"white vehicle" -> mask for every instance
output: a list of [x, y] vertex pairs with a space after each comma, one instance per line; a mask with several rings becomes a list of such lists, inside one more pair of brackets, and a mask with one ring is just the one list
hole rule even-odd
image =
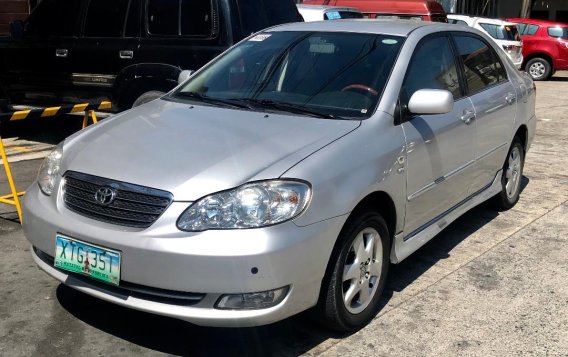
[[306, 22], [328, 20], [344, 19], [363, 18], [362, 13], [357, 8], [347, 7], [328, 6], [308, 5], [300, 5], [302, 4], [298, 5], [297, 4], [298, 10]]
[[489, 35], [507, 54], [511, 59], [517, 68], [521, 68], [523, 61], [522, 48], [523, 44], [516, 24], [497, 19], [478, 17], [473, 17], [465, 15], [447, 14], [448, 22], [452, 24], [459, 24], [473, 27]]

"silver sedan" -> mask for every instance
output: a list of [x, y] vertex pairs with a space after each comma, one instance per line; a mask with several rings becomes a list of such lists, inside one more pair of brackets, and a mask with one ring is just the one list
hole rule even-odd
[[490, 198], [498, 209], [510, 209], [519, 199], [524, 158], [535, 133], [535, 88], [529, 76], [516, 70], [504, 52], [479, 31], [450, 25], [403, 21], [368, 21], [364, 20], [287, 24], [252, 35], [208, 64], [166, 96], [111, 118], [67, 138], [47, 157], [24, 202], [24, 230], [37, 264], [51, 276], [82, 292], [127, 307], [212, 326], [250, 326], [272, 323], [313, 307], [326, 327], [348, 332], [362, 327], [376, 315], [390, 264], [402, 261], [466, 211]]

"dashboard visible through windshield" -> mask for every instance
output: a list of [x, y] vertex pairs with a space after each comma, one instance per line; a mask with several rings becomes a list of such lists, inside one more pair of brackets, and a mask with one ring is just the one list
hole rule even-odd
[[173, 93], [173, 98], [200, 101], [209, 105], [230, 106], [253, 110], [271, 110], [327, 118], [365, 118], [370, 116], [379, 101], [404, 39], [400, 37], [372, 34], [359, 34], [336, 32], [268, 32], [255, 35], [229, 51], [202, 71], [195, 75], [182, 87]]

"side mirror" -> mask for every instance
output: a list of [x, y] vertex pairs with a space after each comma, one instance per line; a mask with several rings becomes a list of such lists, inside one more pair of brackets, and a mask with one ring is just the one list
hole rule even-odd
[[179, 75], [178, 78], [178, 84], [180, 84], [184, 82], [192, 76], [195, 71], [191, 70], [182, 70]]
[[13, 39], [17, 39], [22, 38], [24, 30], [24, 24], [22, 20], [16, 20], [9, 23], [9, 31]]
[[452, 93], [446, 90], [430, 89], [422, 89], [415, 92], [410, 99], [408, 105], [408, 110], [414, 114], [443, 114], [451, 112], [453, 110], [454, 100]]

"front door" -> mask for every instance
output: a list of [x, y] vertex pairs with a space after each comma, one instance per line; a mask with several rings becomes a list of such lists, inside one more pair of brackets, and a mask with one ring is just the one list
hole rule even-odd
[[45, 0], [40, 3], [26, 22], [22, 39], [12, 41], [6, 52], [7, 83], [11, 98], [20, 104], [28, 101], [36, 102], [60, 104], [71, 85], [69, 65], [73, 60], [72, 50], [75, 42], [80, 20], [81, 0]]

